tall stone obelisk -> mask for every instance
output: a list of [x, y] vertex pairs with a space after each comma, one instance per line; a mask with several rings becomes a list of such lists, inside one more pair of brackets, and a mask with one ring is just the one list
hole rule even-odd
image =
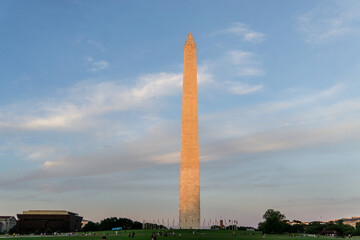
[[180, 228], [185, 229], [196, 229], [200, 227], [200, 190], [199, 167], [199, 154], [198, 131], [198, 115], [197, 92], [197, 73], [196, 50], [196, 46], [191, 33], [189, 34], [184, 47], [183, 78], [182, 118], [181, 141], [181, 155], [180, 178], [180, 189], [179, 224]]

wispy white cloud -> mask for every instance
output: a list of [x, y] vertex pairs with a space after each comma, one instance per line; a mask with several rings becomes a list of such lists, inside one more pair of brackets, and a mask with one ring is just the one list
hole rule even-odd
[[229, 58], [231, 63], [236, 65], [243, 64], [248, 64], [253, 62], [254, 53], [246, 51], [229, 51], [227, 54]]
[[[346, 146], [349, 141], [360, 141], [360, 126], [358, 122], [360, 107], [360, 99], [339, 100], [335, 97], [345, 88], [340, 84], [331, 87], [322, 91], [297, 97], [293, 96], [282, 101], [262, 103], [239, 109], [232, 109], [226, 112], [217, 112], [210, 115], [199, 115], [200, 129], [201, 161], [211, 161], [231, 159], [235, 158], [239, 160], [261, 157], [265, 154], [276, 153], [283, 153], [288, 151], [312, 149], [327, 146], [337, 147]], [[37, 170], [17, 180], [17, 182], [32, 181], [42, 178], [85, 176], [92, 176], [127, 171], [162, 164], [178, 163], [180, 159], [180, 121], [173, 122], [164, 119], [160, 119], [155, 123], [143, 130], [142, 135], [135, 139], [113, 144], [105, 149], [95, 149], [85, 154], [79, 154], [56, 157], [52, 154], [56, 149], [39, 148], [32, 146], [28, 148], [22, 148], [24, 153], [43, 161]], [[147, 89], [139, 92], [139, 96], [143, 97], [155, 94]], [[238, 94], [248, 91], [257, 91], [245, 86]], [[153, 79], [150, 75], [142, 80]], [[44, 160], [44, 155], [53, 157]], [[159, 93], [165, 94], [165, 90], [159, 90]]]
[[180, 92], [181, 82], [181, 74], [176, 74], [160, 73], [141, 76], [137, 79], [136, 86], [128, 87], [123, 86], [117, 82], [111, 81], [92, 84], [80, 83], [74, 86], [64, 98], [53, 102], [42, 103], [37, 110], [38, 114], [42, 112], [42, 116], [37, 117], [33, 116], [25, 116], [25, 119], [18, 119], [19, 123], [18, 126], [28, 129], [33, 129], [68, 128], [78, 127], [83, 124], [81, 122], [85, 119], [114, 111], [125, 111], [141, 107], [147, 104], [147, 100], [154, 98], [172, 95]]
[[[214, 76], [210, 73], [209, 68], [210, 67], [204, 64], [199, 66], [198, 67], [197, 77], [198, 85], [208, 85], [214, 82]], [[181, 81], [181, 86], [182, 84], [182, 79]]]
[[99, 42], [92, 39], [88, 39], [87, 42], [89, 44], [98, 49], [102, 52], [105, 52], [106, 50], [104, 46]]
[[257, 32], [253, 30], [247, 25], [243, 23], [239, 22], [236, 22], [232, 24], [232, 26], [226, 29], [217, 32], [214, 34], [231, 34], [239, 36], [243, 41], [255, 43], [259, 43], [265, 40], [265, 36], [266, 35], [260, 32]]
[[202, 151], [206, 152], [206, 159], [208, 160], [227, 159], [236, 157], [245, 159], [248, 157], [257, 157], [264, 154], [277, 153], [285, 153], [291, 151], [300, 151], [304, 153], [315, 149], [322, 148], [337, 149], [342, 148], [347, 149], [346, 142], [354, 141], [359, 142], [360, 124], [356, 121], [345, 121], [337, 124], [324, 124], [323, 126], [314, 128], [309, 128], [299, 125], [293, 125], [294, 129], [285, 128], [276, 128], [269, 132], [263, 132], [256, 134], [251, 134], [244, 136], [221, 140], [214, 144], [206, 145]]
[[229, 91], [233, 93], [234, 94], [240, 95], [249, 94], [260, 90], [264, 87], [261, 85], [249, 85], [245, 83], [239, 82], [231, 82], [229, 81], [225, 83], [228, 85]]
[[108, 68], [109, 67], [109, 63], [107, 61], [103, 60], [95, 61], [92, 57], [88, 57], [86, 58], [87, 62], [87, 66], [88, 65], [91, 67], [88, 70], [92, 72], [96, 72], [104, 70]]
[[21, 156], [23, 159], [27, 159], [33, 161], [42, 161], [47, 160], [53, 158], [59, 153], [59, 149], [54, 148], [56, 147], [52, 147], [37, 145], [18, 145], [18, 144], [10, 147], [16, 149], [17, 154]]
[[[226, 89], [227, 92], [231, 94], [241, 95], [248, 94], [258, 91], [264, 87], [264, 85], [254, 83], [250, 84], [247, 80], [250, 78], [265, 76], [265, 72], [259, 59], [258, 55], [254, 52], [232, 48], [226, 51], [222, 52], [221, 56], [211, 63], [209, 70], [214, 72], [214, 85], [217, 85], [219, 89]], [[240, 36], [243, 41], [261, 43], [265, 38], [265, 34], [258, 32], [256, 32], [244, 23], [236, 22], [231, 25], [233, 26], [214, 33], [213, 35], [227, 34], [232, 35], [232, 38]], [[216, 79], [221, 79], [221, 81], [216, 81]], [[217, 77], [217, 72], [220, 73]], [[215, 68], [218, 71], [214, 71]]]
[[[221, 68], [221, 72], [226, 71], [226, 77], [230, 80], [217, 81], [213, 81], [214, 85], [218, 85], [218, 89], [226, 88], [226, 91], [232, 94], [240, 95], [249, 94], [258, 91], [263, 88], [263, 84], [257, 84], [245, 82], [247, 78], [259, 77], [265, 75], [264, 71], [261, 67], [261, 65], [255, 53], [247, 51], [236, 50], [232, 50], [224, 53], [223, 57], [216, 62], [212, 64], [212, 68], [208, 68], [210, 69]], [[219, 79], [224, 78], [224, 75], [222, 75]]]
[[43, 161], [36, 170], [24, 175], [16, 180], [10, 179], [14, 184], [41, 179], [53, 178], [60, 177], [91, 176], [107, 174], [130, 171], [136, 169], [143, 168], [160, 164], [167, 164], [179, 162], [180, 156], [180, 125], [167, 121], [160, 121], [144, 131], [143, 135], [139, 138], [134, 140], [128, 140], [121, 144], [116, 143], [108, 148], [104, 149], [93, 149], [84, 154], [61, 155], [57, 157], [53, 155], [47, 158], [42, 158], [46, 155], [49, 156], [56, 150], [37, 147], [36, 146], [26, 147], [21, 146], [18, 148], [28, 155], [34, 156], [38, 159]]
[[107, 62], [103, 60], [101, 61], [93, 62], [92, 65], [93, 67], [89, 70], [95, 72], [107, 69], [109, 65], [108, 62]]
[[[8, 110], [14, 106], [8, 107], [4, 106], [0, 111], [8, 116], [7, 120], [0, 121], [0, 128], [14, 128], [38, 130], [61, 129], [79, 129], [89, 127], [92, 119], [98, 116], [111, 112], [120, 112], [143, 108], [145, 106], [149, 106], [150, 102], [159, 100], [159, 98], [169, 96], [181, 94], [182, 82], [182, 73], [164, 73], [159, 73], [143, 75], [138, 77], [133, 86], [123, 86], [120, 81], [105, 81], [98, 83], [81, 82], [70, 88], [66, 94], [56, 99], [47, 99], [41, 102], [33, 102], [29, 110], [29, 105], [17, 105], [14, 109], [22, 109], [21, 114], [14, 112]], [[200, 66], [198, 73], [198, 82], [199, 86], [210, 84], [213, 80], [212, 75], [206, 72], [206, 66]]]
[[[206, 135], [205, 139], [225, 139], [230, 138], [234, 139], [240, 137], [255, 135], [264, 132], [268, 132], [277, 129], [295, 127], [308, 127], [312, 126], [317, 127], [326, 123], [330, 123], [336, 119], [340, 121], [340, 119], [345, 120], [342, 115], [348, 116], [353, 115], [356, 119], [356, 104], [352, 104], [348, 107], [344, 108], [347, 112], [331, 112], [326, 109], [333, 109], [337, 100], [341, 104], [337, 98], [342, 93], [343, 85], [339, 84], [331, 87], [322, 91], [305, 94], [306, 93], [289, 95], [280, 101], [272, 101], [259, 103], [254, 105], [250, 105], [235, 109], [223, 112], [217, 112], [213, 114], [200, 116], [200, 121], [208, 123], [204, 131]], [[223, 126], [221, 131], [218, 131], [218, 124]]]
[[27, 129], [37, 129], [42, 130], [40, 129], [58, 128], [69, 127], [75, 121], [85, 116], [85, 112], [82, 111], [78, 106], [74, 105], [70, 105], [66, 103], [61, 104], [63, 105], [57, 106], [51, 106], [50, 104], [45, 107], [48, 109], [44, 116], [39, 117], [35, 116], [28, 116], [27, 119], [18, 119], [22, 122], [17, 126]]
[[316, 44], [325, 42], [345, 36], [360, 32], [360, 1], [336, 1], [334, 2], [327, 2], [308, 12], [298, 17], [297, 30], [305, 35], [306, 42]]
[[263, 70], [259, 68], [253, 67], [241, 67], [239, 68], [238, 68], [237, 72], [237, 76], [263, 76], [265, 74]]
[[252, 52], [244, 51], [237, 51], [233, 50], [226, 53], [226, 57], [225, 57], [229, 64], [235, 66], [234, 71], [235, 75], [239, 76], [250, 77], [262, 76], [266, 74], [265, 73], [263, 69], [261, 68], [259, 60], [256, 59], [256, 55]]

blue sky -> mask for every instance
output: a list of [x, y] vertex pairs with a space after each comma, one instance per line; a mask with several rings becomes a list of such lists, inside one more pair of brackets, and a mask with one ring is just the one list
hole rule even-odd
[[112, 216], [136, 219], [178, 219], [182, 75], [183, 48], [187, 35], [191, 31], [197, 45], [198, 77], [201, 208], [202, 219], [237, 219], [240, 225], [256, 226], [265, 211], [270, 208], [278, 209], [290, 220], [325, 220], [359, 215], [360, 149], [360, 84], [360, 3], [355, 1], [72, 1], [0, 1], [0, 214], [13, 215], [29, 209], [64, 209], [76, 212], [90, 220], [96, 221]]

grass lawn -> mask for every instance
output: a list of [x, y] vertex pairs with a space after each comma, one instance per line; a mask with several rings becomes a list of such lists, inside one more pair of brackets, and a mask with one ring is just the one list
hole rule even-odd
[[[334, 237], [328, 237], [320, 236], [319, 238], [310, 236], [302, 237], [300, 233], [294, 237], [291, 237], [287, 235], [266, 235], [265, 239], [261, 233], [261, 232], [236, 231], [236, 237], [232, 236], [232, 231], [224, 230], [201, 230], [192, 235], [192, 231], [188, 230], [173, 230], [175, 233], [175, 237], [158, 236], [157, 239], [182, 240], [266, 240], [268, 239], [273, 240], [277, 239], [284, 240], [289, 240], [300, 239], [304, 240], [325, 239], [334, 239]], [[116, 236], [114, 231], [108, 232], [96, 232], [95, 235], [90, 235], [84, 236], [80, 234], [72, 236], [46, 236], [42, 237], [38, 236], [16, 236], [15, 238], [11, 236], [7, 237], [3, 235], [0, 238], [28, 240], [44, 240], [44, 238], [55, 238], [63, 240], [101, 240], [102, 236], [106, 236], [108, 240], [132, 240], [132, 237], [128, 238], [128, 234], [134, 232], [131, 230], [120, 230]], [[134, 230], [135, 234], [135, 240], [151, 240], [151, 235], [153, 232], [162, 231], [161, 230], [154, 230]], [[360, 240], [360, 237], [354, 237], [352, 238]]]

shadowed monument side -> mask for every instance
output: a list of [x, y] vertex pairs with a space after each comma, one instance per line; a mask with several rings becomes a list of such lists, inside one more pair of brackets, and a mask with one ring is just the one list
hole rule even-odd
[[197, 92], [197, 73], [196, 50], [196, 46], [191, 33], [190, 32], [185, 44], [184, 49], [183, 78], [182, 118], [181, 139], [181, 154], [180, 177], [180, 190], [179, 213], [179, 227], [183, 229], [196, 229], [200, 228], [200, 190], [199, 167], [199, 154], [198, 131], [198, 115]]

